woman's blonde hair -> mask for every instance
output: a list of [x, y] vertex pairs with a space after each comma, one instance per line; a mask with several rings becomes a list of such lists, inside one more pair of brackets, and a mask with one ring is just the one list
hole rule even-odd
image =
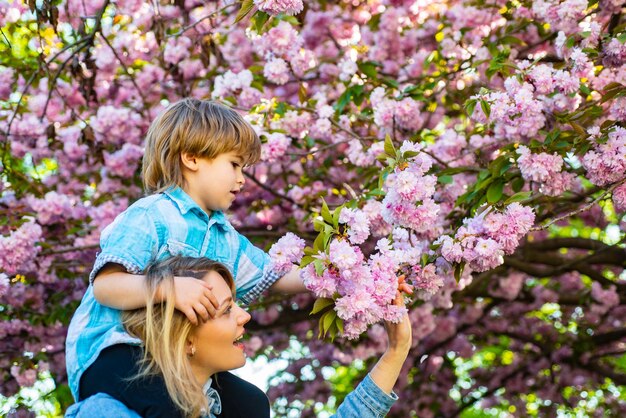
[[144, 187], [147, 193], [159, 193], [173, 186], [184, 187], [181, 157], [182, 153], [188, 153], [196, 157], [211, 159], [224, 153], [235, 152], [244, 160], [244, 165], [250, 165], [259, 161], [261, 150], [260, 139], [250, 124], [236, 111], [215, 102], [190, 98], [185, 98], [171, 105], [153, 121], [148, 131], [145, 143], [145, 150], [142, 166], [142, 175]]
[[[194, 327], [184, 314], [175, 309], [174, 276], [194, 277], [200, 280], [210, 271], [214, 271], [221, 275], [232, 290], [234, 297], [235, 289], [233, 277], [225, 265], [206, 258], [176, 257], [153, 263], [146, 268], [145, 272], [148, 295], [145, 308], [122, 312], [122, 321], [127, 331], [144, 342], [144, 356], [139, 373], [135, 378], [152, 375], [162, 375], [171, 398], [186, 416], [195, 417], [208, 408], [208, 401], [203, 391], [204, 382], [197, 382], [187, 358], [187, 342]], [[165, 302], [154, 301], [158, 288]]]

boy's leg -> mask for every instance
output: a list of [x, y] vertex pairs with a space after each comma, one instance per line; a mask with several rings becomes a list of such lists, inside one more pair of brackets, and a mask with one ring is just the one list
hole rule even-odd
[[212, 382], [212, 387], [217, 390], [221, 400], [222, 406], [222, 413], [218, 416], [221, 418], [270, 418], [270, 406], [268, 397], [264, 392], [254, 385], [244, 380], [229, 372], [220, 372]]
[[172, 401], [167, 391], [164, 380], [159, 376], [153, 376], [130, 380], [139, 370], [139, 362], [143, 355], [142, 347], [125, 344], [119, 344], [107, 348], [102, 351], [97, 359], [85, 372], [81, 378], [79, 388], [79, 400], [83, 400], [92, 395], [99, 393], [105, 393], [120, 401], [143, 417], [158, 418], [176, 418], [184, 416]]

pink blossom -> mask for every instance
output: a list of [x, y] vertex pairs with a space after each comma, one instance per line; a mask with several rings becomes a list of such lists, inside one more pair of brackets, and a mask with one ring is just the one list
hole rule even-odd
[[10, 281], [7, 275], [3, 273], [0, 273], [0, 298], [2, 298], [8, 292], [10, 285]]
[[535, 154], [531, 153], [527, 146], [521, 145], [516, 151], [520, 156], [518, 159], [518, 163], [521, 172], [524, 179], [542, 183], [550, 180], [556, 173], [560, 172], [563, 164], [563, 160], [559, 155], [555, 153], [551, 155], [546, 153], [541, 153]]
[[0, 236], [0, 269], [10, 275], [18, 273], [21, 269], [29, 267], [29, 265], [40, 251], [40, 247], [36, 245], [42, 238], [42, 229], [40, 225], [36, 223], [31, 219], [27, 219], [19, 228], [7, 236]]
[[271, 15], [277, 15], [282, 13], [288, 15], [296, 15], [300, 13], [303, 9], [303, 0], [254, 0], [254, 4], [261, 10]]
[[37, 379], [37, 371], [33, 369], [27, 369], [22, 371], [20, 367], [21, 366], [13, 365], [10, 370], [12, 375], [16, 380], [18, 384], [22, 387], [32, 387], [35, 383]]
[[96, 116], [92, 118], [91, 125], [95, 132], [96, 139], [101, 142], [111, 144], [120, 145], [127, 142], [134, 143], [138, 143], [140, 139], [141, 131], [139, 127], [143, 123], [139, 114], [127, 108], [120, 108], [108, 105], [99, 107]]
[[381, 312], [376, 312], [379, 308], [374, 301], [371, 294], [363, 288], [359, 288], [354, 293], [341, 297], [336, 300], [335, 308], [339, 317], [344, 320], [351, 320], [357, 316], [360, 316], [368, 325], [379, 320], [381, 316]]
[[306, 72], [314, 68], [317, 64], [317, 58], [314, 52], [307, 49], [302, 48], [299, 50], [291, 53], [290, 64], [292, 70], [297, 77], [303, 77]]
[[382, 216], [383, 205], [381, 202], [374, 200], [368, 200], [365, 204], [362, 209], [363, 213], [368, 217], [370, 228], [372, 235], [376, 237], [380, 237], [389, 234], [391, 230], [391, 226], [386, 222]]
[[37, 214], [37, 221], [42, 225], [49, 225], [55, 223], [59, 223], [74, 218], [79, 217], [80, 211], [77, 205], [81, 203], [77, 198], [52, 191], [45, 194], [44, 199], [38, 199], [31, 196], [26, 200]]
[[608, 134], [608, 140], [603, 144], [595, 144], [592, 150], [587, 152], [582, 159], [582, 165], [587, 171], [587, 176], [591, 182], [597, 185], [602, 186], [622, 179], [626, 170], [626, 129], [621, 127], [617, 127]]
[[491, 294], [498, 297], [501, 297], [507, 300], [513, 300], [517, 297], [523, 286], [526, 276], [522, 273], [517, 272], [513, 272], [504, 277], [500, 277], [497, 281], [497, 288], [490, 291]]
[[360, 210], [347, 208], [343, 207], [341, 210], [339, 218], [339, 222], [345, 224], [348, 234], [348, 239], [353, 244], [362, 244], [368, 237], [370, 233], [369, 228], [369, 221], [365, 213]]
[[12, 68], [8, 68], [0, 65], [0, 100], [8, 100], [11, 93], [14, 90], [13, 85], [13, 80], [15, 72]]
[[292, 25], [285, 21], [281, 21], [278, 25], [274, 27], [262, 36], [261, 41], [258, 46], [260, 50], [261, 55], [268, 57], [272, 56], [284, 58], [290, 58], [298, 51], [302, 45], [302, 39]]
[[213, 90], [211, 94], [213, 98], [224, 97], [231, 95], [233, 93], [250, 86], [253, 80], [253, 75], [248, 69], [236, 73], [230, 70], [229, 70], [222, 74], [217, 76], [215, 79]]
[[143, 148], [137, 145], [127, 143], [122, 146], [121, 149], [113, 153], [104, 152], [104, 157], [105, 165], [112, 175], [124, 178], [132, 177], [139, 167], [139, 161], [143, 155]]
[[310, 114], [306, 112], [300, 113], [296, 111], [287, 111], [283, 117], [277, 124], [278, 127], [286, 131], [287, 135], [291, 136], [295, 138], [303, 138], [307, 133], [311, 123], [312, 118]]
[[171, 64], [177, 64], [181, 61], [189, 57], [192, 47], [193, 43], [191, 39], [185, 36], [179, 36], [177, 37], [169, 38], [165, 46], [163, 54], [163, 59], [167, 62]]
[[283, 59], [279, 58], [274, 58], [266, 63], [264, 68], [263, 73], [269, 82], [280, 85], [287, 83], [289, 80], [289, 76], [290, 72], [287, 63]]
[[434, 264], [428, 264], [424, 267], [414, 266], [412, 270], [415, 275], [412, 282], [414, 288], [423, 295], [428, 295], [423, 299], [427, 299], [438, 291], [444, 284], [443, 280], [436, 272], [436, 268]]
[[624, 183], [614, 189], [612, 194], [612, 198], [615, 209], [619, 212], [623, 212], [626, 211], [626, 183]]
[[353, 247], [348, 241], [335, 239], [331, 241], [329, 248], [329, 261], [342, 270], [346, 270], [354, 267], [363, 260], [363, 255], [357, 247]]
[[285, 135], [281, 133], [276, 132], [271, 134], [266, 134], [267, 142], [262, 145], [262, 150], [261, 157], [263, 161], [273, 162], [277, 160], [284, 155], [288, 148], [291, 143], [291, 139]]
[[269, 254], [272, 260], [274, 270], [286, 273], [293, 269], [294, 263], [298, 263], [302, 257], [305, 244], [305, 241], [294, 234], [290, 232], [288, 232], [275, 243], [270, 249]]

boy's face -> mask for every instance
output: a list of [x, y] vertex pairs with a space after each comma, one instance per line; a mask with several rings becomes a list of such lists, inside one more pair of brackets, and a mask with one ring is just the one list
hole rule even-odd
[[243, 167], [243, 159], [235, 152], [224, 153], [211, 160], [204, 158], [197, 158], [197, 169], [186, 176], [187, 185], [186, 192], [208, 213], [219, 210], [223, 211], [228, 209], [232, 204], [237, 195], [241, 190], [245, 182], [245, 178], [242, 171]]

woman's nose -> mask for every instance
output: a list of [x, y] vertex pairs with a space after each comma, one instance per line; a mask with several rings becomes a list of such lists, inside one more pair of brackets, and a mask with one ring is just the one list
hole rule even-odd
[[251, 317], [251, 316], [247, 311], [242, 308], [239, 308], [240, 312], [238, 319], [239, 324], [243, 325], [250, 321]]

